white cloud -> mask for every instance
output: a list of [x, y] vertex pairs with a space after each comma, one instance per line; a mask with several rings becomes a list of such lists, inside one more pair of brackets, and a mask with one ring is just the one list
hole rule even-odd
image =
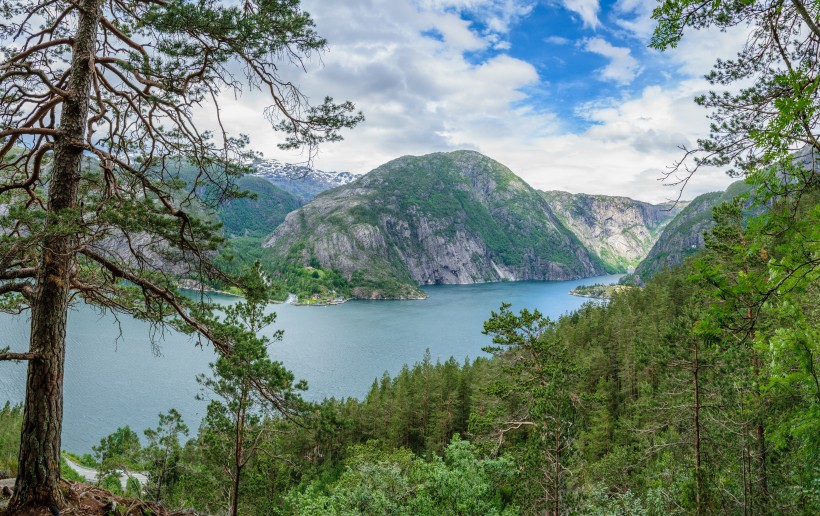
[[[656, 202], [677, 196], [657, 181], [665, 167], [681, 156], [677, 144], [692, 144], [709, 129], [705, 111], [695, 106], [691, 98], [709, 88], [704, 79], [686, 79], [665, 87], [653, 86], [626, 97], [615, 97], [581, 106], [578, 111], [592, 126], [576, 134], [560, 132], [565, 123], [552, 113], [531, 105], [525, 92], [539, 88], [542, 82], [534, 65], [501, 53], [479, 64], [464, 58], [465, 54], [506, 42], [503, 34], [480, 34], [448, 6], [502, 5], [498, 2], [461, 0], [441, 1], [438, 12], [431, 0], [425, 7], [414, 0], [358, 0], [354, 2], [303, 1], [306, 10], [315, 16], [318, 33], [330, 40], [330, 48], [321, 61], [307, 62], [308, 73], [289, 76], [311, 99], [320, 100], [325, 94], [354, 101], [367, 117], [365, 124], [345, 134], [345, 141], [323, 146], [314, 164], [321, 169], [366, 172], [398, 156], [468, 148], [477, 150], [506, 165], [536, 188], [627, 196]], [[262, 94], [248, 93], [240, 100], [225, 99], [222, 115], [229, 131], [249, 133], [254, 149], [286, 161], [301, 161], [305, 156], [279, 151], [276, 147], [282, 136], [272, 132], [260, 113], [268, 103]], [[599, 37], [584, 41], [586, 48], [611, 60], [601, 73], [609, 80], [628, 83], [641, 69], [628, 49], [615, 47]], [[716, 54], [711, 42], [690, 38], [664, 58], [691, 77], [704, 73]], [[720, 171], [704, 170], [690, 186], [685, 198], [724, 187], [730, 180]], [[428, 30], [441, 34], [441, 40], [422, 35]]]
[[569, 39], [564, 37], [558, 36], [553, 35], [545, 38], [544, 41], [548, 43], [563, 46], [568, 45], [573, 42]]
[[629, 84], [641, 72], [641, 68], [637, 60], [632, 56], [629, 48], [625, 47], [615, 47], [605, 40], [601, 38], [590, 38], [584, 42], [584, 50], [600, 55], [609, 59], [610, 63], [601, 70], [601, 79], [612, 81], [622, 84]]
[[657, 7], [657, 0], [618, 0], [614, 6], [613, 9], [617, 16], [615, 23], [636, 38], [643, 44], [648, 44], [654, 30], [655, 22], [651, 17], [654, 8]]
[[417, 0], [417, 5], [423, 10], [432, 12], [463, 11], [468, 12], [488, 27], [490, 31], [497, 33], [506, 33], [517, 19], [528, 14], [533, 8], [537, 2], [533, 0]]
[[595, 30], [600, 24], [598, 17], [600, 6], [598, 0], [560, 0], [562, 5], [568, 10], [578, 14], [581, 18], [584, 26]]

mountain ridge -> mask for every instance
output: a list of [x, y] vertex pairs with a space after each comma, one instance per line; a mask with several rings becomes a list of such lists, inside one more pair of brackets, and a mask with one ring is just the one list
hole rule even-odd
[[347, 184], [356, 179], [359, 175], [348, 172], [331, 172], [319, 170], [307, 165], [284, 163], [275, 159], [257, 159], [250, 165], [256, 170], [251, 175], [263, 178], [277, 186], [301, 199], [302, 203], [308, 202], [320, 193], [333, 188]]
[[752, 187], [741, 180], [733, 183], [724, 191], [706, 193], [696, 197], [667, 224], [662, 233], [643, 260], [639, 263], [635, 270], [634, 275], [641, 284], [665, 268], [670, 268], [682, 264], [686, 258], [695, 254], [705, 247], [703, 233], [713, 227], [712, 208], [737, 196], [751, 191]]
[[541, 195], [501, 164], [472, 150], [397, 158], [346, 185], [318, 194], [312, 202], [289, 214], [264, 244], [275, 260], [313, 264], [339, 271], [351, 282], [354, 298], [401, 298], [418, 296], [418, 284], [463, 284], [496, 281], [539, 279], [570, 279], [603, 274], [604, 267], [557, 218]]

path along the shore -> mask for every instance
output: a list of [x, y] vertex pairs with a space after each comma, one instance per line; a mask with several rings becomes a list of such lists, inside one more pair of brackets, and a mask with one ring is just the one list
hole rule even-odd
[[[68, 457], [64, 457], [69, 466], [83, 477], [88, 483], [96, 483], [98, 479], [98, 471], [95, 469], [86, 467], [75, 462]], [[133, 478], [139, 482], [141, 486], [145, 486], [148, 482], [148, 478], [144, 473], [124, 471], [119, 471], [119, 477], [123, 490], [125, 490], [128, 479]]]

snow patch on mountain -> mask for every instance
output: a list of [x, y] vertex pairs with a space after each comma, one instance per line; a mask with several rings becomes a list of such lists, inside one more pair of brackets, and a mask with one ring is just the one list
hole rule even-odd
[[323, 191], [347, 184], [358, 178], [359, 175], [348, 172], [330, 172], [320, 170], [304, 165], [284, 163], [275, 159], [259, 159], [252, 164], [256, 171], [253, 175], [267, 179], [278, 186], [308, 201]]

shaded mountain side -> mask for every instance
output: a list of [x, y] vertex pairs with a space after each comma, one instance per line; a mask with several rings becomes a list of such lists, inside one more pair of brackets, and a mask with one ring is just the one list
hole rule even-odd
[[560, 191], [545, 191], [541, 193], [555, 214], [567, 228], [573, 232], [585, 246], [601, 260], [609, 273], [626, 273], [630, 267], [635, 267], [645, 257], [659, 237], [664, 227], [684, 208], [687, 203], [669, 204], [652, 204], [624, 197], [599, 195], [576, 194]]
[[700, 195], [690, 202], [666, 227], [648, 254], [635, 269], [635, 276], [641, 281], [645, 281], [661, 270], [681, 264], [688, 257], [704, 248], [704, 242], [703, 233], [713, 226], [712, 208], [737, 196], [751, 191], [752, 187], [741, 180], [730, 185], [725, 192], [713, 192]]
[[260, 237], [267, 236], [273, 229], [283, 222], [288, 213], [300, 207], [303, 203], [297, 197], [262, 178], [254, 176], [244, 176], [237, 181], [237, 186], [255, 195], [253, 197], [237, 199], [226, 202], [219, 206], [217, 213], [218, 218], [222, 222], [226, 236], [233, 237], [241, 236]]
[[336, 270], [349, 280], [356, 298], [399, 298], [419, 296], [418, 284], [462, 284], [510, 280], [562, 280], [604, 274], [605, 267], [554, 214], [541, 195], [501, 164], [476, 152], [459, 151], [399, 158], [381, 166], [351, 183], [320, 194], [310, 203], [290, 214], [265, 243], [271, 262], [308, 265]]

